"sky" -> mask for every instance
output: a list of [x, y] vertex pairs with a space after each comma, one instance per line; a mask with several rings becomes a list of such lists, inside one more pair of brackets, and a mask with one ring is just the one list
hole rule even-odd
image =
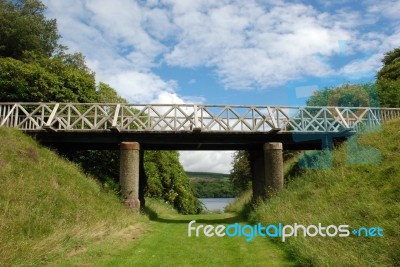
[[[96, 74], [96, 80], [107, 83], [131, 103], [156, 103], [175, 104], [186, 103], [260, 105], [304, 105], [306, 100], [314, 91], [347, 83], [365, 83], [375, 80], [376, 71], [380, 69], [384, 54], [400, 45], [400, 1], [384, 0], [365, 0], [361, 1], [345, 0], [328, 1], [322, 0], [222, 0], [218, 1], [208, 0], [71, 0], [67, 1], [41, 0], [47, 6], [46, 17], [57, 19], [62, 44], [68, 46], [71, 53], [80, 52], [84, 54], [88, 65]], [[211, 151], [199, 152], [181, 151], [181, 161], [186, 171], [204, 171], [230, 173], [233, 151]]]

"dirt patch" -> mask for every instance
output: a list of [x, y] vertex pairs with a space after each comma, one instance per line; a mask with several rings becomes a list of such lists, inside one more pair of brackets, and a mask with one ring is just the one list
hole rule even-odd
[[146, 232], [146, 228], [144, 224], [137, 224], [126, 227], [113, 235], [118, 239], [119, 239], [123, 241], [133, 240], [139, 238], [142, 234]]
[[84, 247], [77, 247], [75, 248], [70, 252], [67, 254], [68, 257], [72, 257], [81, 253], [83, 253], [87, 251], [88, 250]]
[[39, 162], [39, 156], [37, 150], [35, 148], [29, 147], [31, 148], [28, 148], [23, 151], [19, 151], [19, 156], [20, 156], [26, 159], [30, 160], [35, 163]]

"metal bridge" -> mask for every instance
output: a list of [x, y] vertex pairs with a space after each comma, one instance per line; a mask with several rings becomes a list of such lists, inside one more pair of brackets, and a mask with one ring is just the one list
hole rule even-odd
[[145, 178], [143, 150], [152, 149], [230, 150], [245, 149], [249, 150], [252, 170], [253, 199], [269, 197], [271, 190], [280, 191], [284, 186], [282, 149], [319, 149], [331, 146], [334, 142], [343, 140], [350, 135], [368, 128], [380, 126], [384, 121], [400, 117], [400, 109], [359, 108], [347, 107], [303, 107], [257, 106], [207, 105], [146, 105], [118, 104], [32, 103], [0, 103], [0, 127], [10, 127], [19, 129], [35, 136], [41, 143], [63, 149], [120, 149], [120, 183], [125, 205], [136, 212], [144, 202], [143, 191]]
[[386, 120], [400, 118], [400, 109], [396, 109], [361, 107], [317, 107], [263, 106], [182, 104], [174, 105], [152, 104], [79, 103], [0, 103], [0, 127], [10, 127], [19, 129], [34, 135], [43, 143], [56, 146], [105, 149], [116, 148], [123, 141], [136, 140], [146, 149], [241, 149], [248, 148], [267, 142], [282, 142], [287, 149], [321, 148], [324, 139], [339, 140], [364, 129], [379, 126]]

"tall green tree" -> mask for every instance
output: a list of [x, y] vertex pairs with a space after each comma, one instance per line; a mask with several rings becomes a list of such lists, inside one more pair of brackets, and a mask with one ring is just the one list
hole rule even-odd
[[363, 107], [367, 106], [378, 107], [379, 105], [378, 89], [377, 88], [376, 83], [368, 83], [364, 84], [346, 84], [336, 87], [330, 88], [326, 88], [320, 91], [315, 91], [313, 96], [312, 96], [305, 102], [309, 106], [331, 106], [354, 107]]
[[396, 108], [400, 107], [400, 47], [388, 52], [382, 60], [383, 66], [377, 74], [377, 81], [379, 90], [379, 94], [381, 101], [381, 106], [385, 107], [389, 107]]
[[52, 58], [36, 57], [35, 59], [31, 58], [23, 61], [11, 58], [0, 58], [0, 102], [71, 102], [92, 102], [95, 100], [96, 88], [94, 74], [77, 69], [68, 65], [58, 58]]
[[179, 153], [175, 151], [146, 151], [145, 156], [145, 168], [148, 179], [148, 186], [146, 194], [148, 196], [161, 198], [173, 205], [177, 210], [184, 214], [195, 214], [201, 212], [202, 209], [200, 203], [196, 197], [193, 188], [192, 188], [188, 177], [179, 161]]
[[18, 59], [22, 58], [26, 51], [34, 52], [39, 55], [49, 57], [55, 54], [58, 50], [63, 48], [58, 43], [60, 36], [57, 29], [56, 19], [47, 19], [44, 15], [46, 7], [43, 3], [38, 0], [0, 0], [0, 57], [10, 57]]
[[100, 103], [128, 103], [128, 101], [119, 95], [114, 88], [107, 84], [102, 82], [100, 82], [97, 88], [96, 95], [96, 101]]
[[236, 151], [233, 155], [232, 168], [229, 176], [230, 180], [233, 185], [234, 190], [237, 194], [247, 189], [252, 181], [252, 175], [250, 161], [250, 155], [248, 151], [240, 150], [241, 151]]

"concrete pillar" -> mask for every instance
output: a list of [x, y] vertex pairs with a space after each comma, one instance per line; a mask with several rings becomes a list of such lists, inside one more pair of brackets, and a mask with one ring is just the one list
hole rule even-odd
[[139, 156], [140, 147], [139, 143], [135, 142], [122, 142], [120, 148], [120, 182], [122, 194], [124, 198], [124, 204], [130, 209], [136, 211], [140, 210], [139, 191], [139, 162], [140, 154]]
[[252, 178], [253, 201], [256, 201], [262, 199], [266, 199], [273, 192], [282, 190], [283, 186], [283, 164], [282, 143], [265, 143], [262, 149], [249, 151], [250, 153], [251, 166], [253, 179]]
[[279, 191], [283, 189], [284, 180], [283, 173], [283, 164], [282, 143], [268, 143], [264, 144], [264, 153], [265, 175], [265, 184], [268, 191]]

